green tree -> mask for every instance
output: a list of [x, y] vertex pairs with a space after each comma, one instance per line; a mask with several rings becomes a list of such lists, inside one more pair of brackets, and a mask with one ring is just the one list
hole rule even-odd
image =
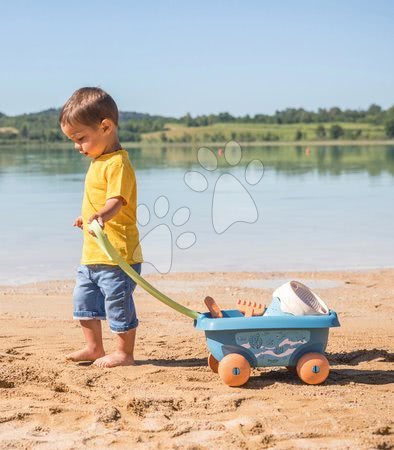
[[295, 134], [295, 140], [301, 140], [303, 138], [303, 134], [301, 130], [298, 129]]
[[27, 124], [25, 123], [24, 122], [21, 128], [20, 133], [20, 134], [22, 138], [27, 139], [29, 136], [29, 128]]
[[218, 118], [219, 122], [230, 122], [234, 120], [234, 117], [230, 114], [227, 112], [223, 112], [218, 114]]
[[193, 126], [194, 122], [192, 117], [190, 113], [187, 113], [182, 119], [182, 120], [188, 128], [189, 127]]
[[371, 104], [367, 111], [368, 114], [375, 115], [380, 114], [382, 112], [382, 108], [379, 105], [375, 104]]
[[394, 138], [394, 118], [389, 118], [391, 119], [386, 120], [385, 125], [385, 130], [386, 136], [390, 138]]
[[326, 130], [324, 126], [323, 125], [319, 125], [316, 129], [315, 134], [316, 132], [316, 137], [321, 138], [325, 138], [326, 136]]
[[343, 128], [339, 125], [335, 124], [330, 127], [330, 138], [335, 139], [339, 139], [342, 135], [343, 137], [344, 133]]
[[62, 140], [62, 133], [58, 130], [51, 129], [48, 133], [47, 140], [51, 142], [60, 141]]

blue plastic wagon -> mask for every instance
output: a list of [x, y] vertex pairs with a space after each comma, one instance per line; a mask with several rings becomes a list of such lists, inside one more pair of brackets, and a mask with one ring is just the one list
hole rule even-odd
[[219, 374], [223, 381], [230, 386], [240, 386], [248, 381], [252, 367], [266, 367], [283, 366], [297, 373], [302, 380], [309, 384], [320, 384], [326, 379], [329, 373], [329, 364], [324, 354], [328, 342], [329, 328], [340, 326], [337, 315], [334, 311], [330, 311], [328, 315], [304, 316], [294, 316], [280, 311], [280, 301], [275, 297], [264, 316], [245, 317], [239, 310], [222, 310], [223, 318], [212, 318], [209, 312], [201, 314], [195, 321], [195, 328], [205, 332], [206, 340], [209, 351], [208, 364], [214, 372]]
[[239, 310], [222, 310], [223, 318], [212, 318], [210, 313], [200, 313], [179, 304], [159, 291], [136, 272], [122, 258], [110, 242], [97, 221], [93, 221], [90, 227], [95, 233], [98, 244], [113, 262], [117, 264], [142, 288], [162, 302], [181, 313], [193, 319], [195, 328], [205, 332], [207, 344], [210, 354], [208, 358], [208, 364], [213, 371], [219, 374], [223, 381], [230, 386], [239, 386], [245, 384], [249, 379], [252, 367], [285, 366], [291, 371], [296, 371], [301, 380], [309, 384], [318, 384], [324, 382], [329, 373], [329, 364], [324, 354], [328, 339], [329, 328], [340, 326], [336, 313], [330, 310], [328, 314], [316, 316], [295, 316], [281, 311], [279, 298], [274, 298], [271, 304], [263, 316], [245, 317]]

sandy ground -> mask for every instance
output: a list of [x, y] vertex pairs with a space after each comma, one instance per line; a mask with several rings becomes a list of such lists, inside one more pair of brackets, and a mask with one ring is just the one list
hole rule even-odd
[[[13, 287], [0, 286], [0, 448], [77, 449], [81, 448], [112, 449], [206, 449], [303, 448], [336, 449], [394, 449], [393, 420], [393, 351], [394, 269], [355, 273], [222, 273], [153, 275], [147, 278], [160, 289], [192, 308], [203, 310], [203, 298], [210, 294], [225, 308], [232, 308], [239, 297], [269, 303], [273, 289], [266, 285], [278, 286], [282, 279], [299, 279], [316, 285], [314, 289], [339, 315], [342, 327], [331, 330], [327, 353], [332, 369], [326, 384], [318, 386], [305, 385], [284, 368], [254, 369], [250, 381], [242, 388], [229, 388], [207, 367], [204, 335], [193, 328], [192, 321], [164, 306], [138, 288], [135, 294], [140, 320], [136, 350], [139, 366], [110, 369], [100, 369], [91, 364], [65, 362], [64, 355], [82, 346], [83, 340], [79, 324], [71, 319], [71, 293], [74, 281], [59, 281]], [[106, 351], [113, 350], [113, 337], [104, 322]]]

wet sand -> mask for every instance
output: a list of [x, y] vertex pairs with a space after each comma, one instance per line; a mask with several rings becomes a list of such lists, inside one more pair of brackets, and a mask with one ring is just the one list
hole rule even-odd
[[[77, 322], [72, 320], [71, 299], [73, 281], [56, 281], [12, 287], [0, 286], [0, 449], [71, 449], [84, 448], [107, 449], [258, 449], [263, 448], [290, 449], [294, 448], [345, 449], [394, 448], [393, 401], [394, 269], [363, 272], [275, 273], [210, 273], [151, 275], [147, 279], [175, 299], [192, 308], [202, 310], [204, 297], [211, 294], [223, 308], [233, 308], [238, 297], [269, 304], [273, 289], [285, 280], [298, 279], [308, 284], [338, 313], [342, 326], [331, 330], [327, 351], [332, 371], [324, 385], [307, 386], [284, 368], [254, 369], [248, 383], [242, 388], [229, 388], [206, 366], [207, 351], [203, 333], [195, 331], [191, 320], [166, 307], [138, 288], [135, 295], [140, 321], [136, 349], [137, 366], [102, 370], [91, 364], [66, 362], [64, 355], [83, 346], [82, 333]], [[111, 351], [114, 345], [113, 336], [104, 322], [104, 339], [106, 350]]]

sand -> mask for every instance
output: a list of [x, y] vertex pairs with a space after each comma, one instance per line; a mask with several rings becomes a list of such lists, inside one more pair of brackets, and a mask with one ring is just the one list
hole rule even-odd
[[[332, 370], [325, 384], [317, 386], [306, 385], [284, 368], [253, 369], [252, 377], [243, 388], [231, 388], [223, 384], [218, 376], [210, 371], [206, 363], [207, 351], [203, 334], [193, 328], [192, 321], [163, 305], [138, 288], [135, 295], [140, 319], [136, 349], [137, 366], [112, 369], [100, 369], [91, 364], [66, 362], [63, 355], [81, 347], [84, 341], [77, 321], [72, 321], [71, 298], [73, 281], [56, 281], [12, 287], [0, 286], [0, 448], [15, 449], [75, 449], [84, 448], [107, 449], [258, 449], [262, 448], [289, 449], [295, 448], [344, 449], [394, 448], [393, 421], [393, 351], [394, 269], [365, 272], [276, 273], [210, 273], [151, 275], [148, 280], [185, 305], [203, 311], [203, 298], [210, 294], [225, 308], [233, 307], [238, 297], [269, 303], [274, 286], [287, 279], [299, 279], [314, 286], [314, 290], [338, 313], [342, 326], [331, 330], [327, 351]], [[114, 344], [113, 336], [104, 322], [105, 350], [112, 351]]]

